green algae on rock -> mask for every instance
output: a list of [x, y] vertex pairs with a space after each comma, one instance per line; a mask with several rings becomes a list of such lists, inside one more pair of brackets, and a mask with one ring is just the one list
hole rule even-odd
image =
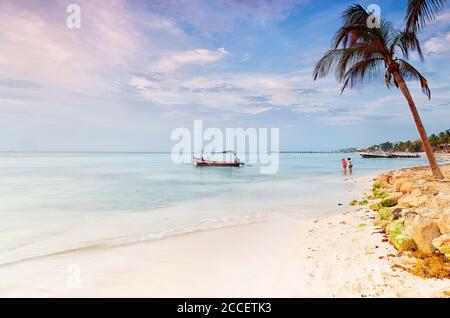
[[393, 211], [391, 208], [387, 207], [383, 207], [378, 211], [377, 216], [380, 218], [378, 219], [384, 220], [389, 222], [393, 220], [394, 216]]
[[382, 207], [380, 203], [375, 203], [373, 204], [372, 204], [368, 207], [372, 210], [375, 211], [379, 211]]
[[413, 250], [416, 248], [416, 244], [412, 238], [407, 234], [403, 222], [400, 220], [394, 220], [388, 224], [386, 230], [389, 236], [390, 240], [397, 250], [401, 252], [406, 251]]

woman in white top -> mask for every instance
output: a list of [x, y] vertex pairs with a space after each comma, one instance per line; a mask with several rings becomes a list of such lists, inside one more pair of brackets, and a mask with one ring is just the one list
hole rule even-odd
[[351, 158], [348, 158], [348, 161], [347, 161], [350, 172], [351, 174], [352, 172], [353, 164]]

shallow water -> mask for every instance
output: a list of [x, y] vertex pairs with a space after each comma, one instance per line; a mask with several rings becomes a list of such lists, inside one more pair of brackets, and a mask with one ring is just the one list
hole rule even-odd
[[[426, 159], [363, 159], [353, 154], [280, 154], [280, 169], [275, 175], [261, 175], [259, 165], [249, 165], [239, 168], [198, 168], [191, 165], [171, 163], [170, 154], [136, 153], [0, 153], [0, 264], [16, 262], [21, 260], [80, 249], [106, 247], [127, 244], [166, 237], [196, 231], [253, 222], [279, 216], [297, 217], [334, 212], [338, 202], [346, 203], [351, 196], [357, 197], [358, 184], [346, 181], [386, 170], [426, 164]], [[340, 158], [353, 156], [354, 175], [342, 175]]]

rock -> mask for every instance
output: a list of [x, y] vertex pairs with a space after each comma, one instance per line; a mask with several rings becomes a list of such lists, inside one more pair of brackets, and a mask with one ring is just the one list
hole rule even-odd
[[373, 204], [372, 204], [368, 207], [372, 210], [375, 211], [379, 211], [382, 207], [380, 203], [375, 203]]
[[394, 220], [396, 220], [401, 218], [402, 214], [402, 208], [395, 208], [392, 212], [393, 221]]
[[377, 214], [374, 223], [375, 226], [384, 227], [386, 227], [393, 219], [393, 213], [392, 209], [387, 207], [383, 207], [382, 209], [381, 207]]
[[377, 215], [379, 219], [389, 221], [389, 222], [393, 220], [393, 211], [391, 208], [387, 207], [383, 207], [378, 211]]
[[381, 200], [380, 204], [384, 207], [391, 207], [397, 205], [397, 204], [399, 200], [403, 195], [403, 193], [399, 192], [401, 193], [393, 193], [389, 195], [389, 196], [382, 200]]
[[433, 246], [443, 254], [450, 260], [450, 234], [445, 234], [433, 239], [432, 244], [434, 245]]
[[383, 189], [379, 188], [373, 190], [373, 197], [374, 199], [381, 198], [385, 198], [390, 195], [388, 194], [390, 193], [385, 192]]
[[414, 183], [412, 182], [407, 182], [409, 181], [402, 183], [399, 189], [400, 192], [404, 193], [408, 193], [414, 190]]
[[390, 222], [386, 229], [389, 236], [390, 240], [397, 250], [401, 252], [415, 249], [416, 245], [414, 241], [407, 233], [404, 225], [402, 221], [398, 220], [393, 220], [395, 221]]
[[394, 181], [393, 185], [396, 190], [396, 191], [400, 191], [400, 189], [403, 183], [403, 180], [402, 179], [398, 179]]
[[373, 184], [373, 185], [372, 189], [375, 190], [380, 188], [381, 187], [381, 183], [380, 180], [376, 180]]
[[436, 224], [432, 221], [417, 214], [412, 221], [411, 228], [411, 237], [416, 244], [419, 250], [425, 253], [432, 253], [435, 249], [432, 244], [432, 240], [437, 237], [441, 236], [440, 230]]
[[445, 211], [437, 222], [437, 224], [442, 234], [446, 234], [450, 233], [450, 209], [447, 209], [447, 211]]
[[[401, 197], [398, 201], [398, 205], [409, 208], [414, 207], [418, 207], [422, 205], [427, 202], [427, 197], [425, 196], [415, 196], [412, 192], [411, 194]], [[414, 189], [413, 193], [415, 191]]]
[[358, 203], [360, 204], [358, 205], [363, 206], [368, 205], [369, 201], [366, 199], [364, 199]]
[[443, 214], [443, 210], [432, 206], [431, 202], [426, 202], [428, 203], [420, 208], [416, 208], [417, 212], [421, 215], [432, 220], [437, 224], [439, 219], [440, 219]]
[[389, 187], [391, 184], [392, 177], [390, 175], [384, 174], [380, 176], [379, 181], [380, 187], [385, 188]]

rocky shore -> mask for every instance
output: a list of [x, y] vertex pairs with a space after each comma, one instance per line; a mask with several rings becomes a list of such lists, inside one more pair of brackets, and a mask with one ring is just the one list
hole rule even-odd
[[405, 169], [384, 173], [375, 179], [371, 191], [367, 191], [362, 201], [352, 201], [350, 205], [367, 205], [373, 214], [374, 225], [378, 226], [380, 230], [399, 253], [393, 261], [393, 267], [404, 269], [420, 277], [427, 278], [450, 279], [450, 180], [450, 164], [440, 166], [447, 180], [443, 182], [435, 182], [428, 167], [421, 167]]

